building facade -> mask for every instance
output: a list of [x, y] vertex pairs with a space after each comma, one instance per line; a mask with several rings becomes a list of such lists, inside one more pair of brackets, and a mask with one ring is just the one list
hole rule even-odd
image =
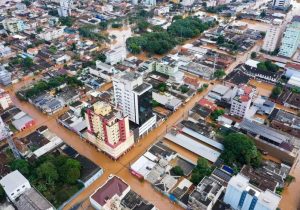
[[120, 46], [118, 47], [117, 47], [106, 52], [105, 53], [106, 59], [106, 63], [108, 63], [112, 65], [117, 64], [119, 62], [123, 61], [126, 57], [127, 56], [127, 52], [125, 46]]
[[8, 108], [12, 105], [12, 102], [9, 94], [7, 94], [9, 93], [0, 88], [0, 111], [3, 110], [7, 109]]
[[242, 118], [246, 116], [247, 112], [249, 111], [252, 100], [253, 97], [255, 93], [255, 89], [252, 87], [243, 84], [239, 86], [234, 97], [233, 97], [231, 101], [231, 105], [230, 114], [235, 116], [242, 117]]
[[116, 111], [112, 109], [111, 105], [104, 102], [96, 102], [91, 109], [88, 109], [85, 115], [85, 117], [88, 127], [88, 140], [98, 147], [99, 149], [107, 154], [114, 159], [117, 159], [133, 146], [134, 142], [134, 137], [132, 133], [129, 128], [129, 122], [128, 117], [124, 117], [121, 113]]
[[264, 40], [262, 48], [264, 51], [271, 52], [275, 51], [277, 47], [282, 33], [282, 29], [280, 25], [276, 25], [274, 24], [268, 29], [265, 37]]
[[58, 13], [60, 17], [66, 17], [71, 15], [71, 9], [73, 4], [73, 0], [60, 0], [60, 7], [58, 9]]
[[224, 202], [231, 205], [234, 210], [276, 210], [279, 204], [281, 197], [270, 190], [262, 191], [249, 183], [249, 178], [246, 177], [240, 174], [232, 177], [229, 182], [224, 196]]
[[289, 8], [291, 4], [291, 1], [289, 0], [273, 0], [272, 2], [272, 6], [276, 9], [281, 9], [285, 10]]
[[285, 57], [291, 58], [295, 53], [300, 43], [300, 22], [296, 21], [292, 22], [293, 23], [288, 24], [283, 36], [282, 41], [280, 48], [279, 54], [278, 55]]
[[113, 78], [113, 82], [115, 103], [118, 109], [120, 109], [123, 114], [128, 117], [130, 121], [139, 126], [139, 135], [143, 135], [145, 133], [155, 125], [156, 121], [156, 115], [153, 114], [151, 102], [152, 98], [152, 87], [150, 84], [144, 83], [141, 75], [137, 73], [131, 72], [122, 73], [117, 75]]
[[25, 25], [23, 21], [16, 18], [12, 18], [10, 19], [6, 19], [2, 21], [2, 26], [3, 24], [4, 29], [12, 33], [15, 33], [23, 31], [25, 29]]
[[0, 84], [4, 85], [5, 86], [11, 84], [12, 80], [11, 82], [11, 73], [6, 70], [3, 66], [0, 66]]

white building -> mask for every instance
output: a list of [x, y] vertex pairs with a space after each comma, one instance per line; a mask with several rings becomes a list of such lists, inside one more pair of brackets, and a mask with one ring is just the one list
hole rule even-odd
[[5, 86], [11, 84], [12, 80], [11, 82], [11, 73], [7, 71], [4, 67], [5, 66], [0, 66], [0, 84], [1, 84]]
[[290, 58], [294, 55], [297, 50], [300, 43], [300, 22], [295, 21], [289, 24], [288, 24], [283, 36], [282, 41], [278, 55]]
[[9, 56], [13, 54], [11, 48], [7, 46], [4, 46], [4, 44], [0, 43], [0, 58]]
[[179, 63], [175, 60], [170, 57], [165, 57], [158, 61], [156, 62], [155, 69], [156, 71], [169, 76], [171, 80], [178, 82], [182, 82], [183, 81], [184, 73], [179, 70]]
[[255, 89], [253, 87], [243, 84], [239, 86], [238, 89], [236, 93], [233, 97], [231, 101], [231, 105], [230, 114], [236, 116], [238, 116], [244, 118], [248, 111], [249, 111], [252, 100], [253, 97], [255, 93]]
[[12, 102], [9, 93], [4, 90], [0, 88], [0, 111], [1, 109], [4, 110], [8, 108], [12, 105]]
[[182, 0], [181, 3], [183, 6], [191, 6], [194, 2], [194, 0]]
[[127, 54], [127, 52], [125, 46], [120, 46], [118, 47], [117, 47], [113, 49], [106, 52], [105, 53], [106, 59], [106, 63], [108, 63], [112, 65], [113, 65], [124, 60], [126, 58]]
[[113, 78], [113, 82], [115, 103], [118, 109], [120, 109], [124, 115], [128, 116], [130, 121], [134, 123], [139, 126], [139, 135], [143, 135], [145, 133], [155, 125], [156, 121], [156, 115], [153, 114], [151, 102], [152, 98], [152, 86], [149, 84], [143, 82], [142, 75], [134, 72], [125, 72], [115, 75]]
[[59, 28], [49, 28], [38, 34], [38, 37], [41, 39], [45, 39], [43, 40], [50, 41], [56, 39], [64, 35], [64, 28], [66, 27], [63, 27]]
[[17, 198], [23, 193], [27, 190], [31, 188], [31, 186], [28, 180], [17, 170], [15, 170], [1, 179], [0, 182], [0, 183], [8, 197], [11, 201], [15, 201], [16, 197]]
[[24, 30], [25, 29], [25, 25], [23, 21], [24, 20], [22, 20], [15, 18], [11, 18], [9, 19], [4, 19], [2, 22], [2, 26], [3, 24], [4, 29], [12, 33], [16, 33]]
[[250, 209], [255, 210], [276, 210], [279, 204], [281, 197], [270, 190], [262, 191], [249, 183], [250, 179], [240, 174], [232, 177], [229, 182], [226, 191], [224, 198], [224, 202], [231, 205], [234, 210], [246, 210]]
[[289, 8], [291, 4], [291, 0], [273, 0], [272, 5], [274, 8], [281, 9], [287, 9]]
[[265, 37], [264, 40], [262, 48], [264, 51], [271, 52], [275, 51], [277, 47], [281, 37], [282, 31], [281, 23], [277, 24], [274, 24], [268, 29]]
[[1, 116], [0, 118], [0, 141], [7, 137], [7, 135], [5, 131], [6, 128], [5, 127], [4, 121], [3, 123]]
[[73, 4], [73, 0], [60, 0], [60, 7], [58, 9], [58, 13], [60, 17], [66, 17], [71, 15], [71, 9]]

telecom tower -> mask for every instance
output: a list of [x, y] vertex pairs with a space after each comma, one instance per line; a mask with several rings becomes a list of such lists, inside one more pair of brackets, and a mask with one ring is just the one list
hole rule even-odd
[[5, 139], [6, 138], [10, 148], [12, 151], [15, 158], [18, 159], [20, 158], [20, 155], [18, 151], [14, 142], [10, 133], [10, 129], [4, 124], [0, 116], [0, 141]]

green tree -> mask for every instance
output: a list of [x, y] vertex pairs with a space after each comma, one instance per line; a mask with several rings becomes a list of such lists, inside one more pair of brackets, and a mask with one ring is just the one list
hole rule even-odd
[[225, 40], [224, 36], [223, 35], [219, 35], [221, 36], [218, 36], [217, 40], [217, 44], [220, 45], [224, 44]]
[[79, 161], [72, 159], [67, 159], [67, 161], [61, 166], [59, 170], [59, 174], [61, 178], [61, 180], [65, 183], [74, 184], [80, 177], [80, 170], [81, 166]]
[[282, 88], [279, 86], [275, 86], [272, 91], [270, 97], [274, 99], [277, 99], [282, 92]]
[[98, 54], [96, 58], [98, 58], [96, 59], [102, 61], [100, 62], [105, 62], [107, 57], [106, 56], [104, 53], [99, 53], [101, 54]]
[[223, 69], [219, 69], [214, 72], [214, 77], [218, 79], [219, 79], [223, 78], [226, 74], [224, 70]]
[[57, 181], [59, 177], [57, 170], [55, 166], [52, 162], [48, 161], [47, 161], [43, 163], [36, 169], [36, 173], [39, 178], [44, 179], [49, 183]]
[[191, 180], [191, 181], [194, 185], [198, 185], [201, 180], [206, 176], [209, 176], [211, 174], [212, 170], [212, 169], [209, 164], [207, 160], [203, 158], [199, 158], [197, 162], [197, 166], [195, 168], [192, 173]]
[[251, 55], [251, 59], [255, 59], [257, 57], [257, 53], [256, 52], [252, 52]]
[[22, 3], [24, 3], [27, 7], [31, 5], [31, 1], [29, 0], [23, 0]]
[[23, 59], [22, 64], [23, 67], [28, 69], [32, 67], [34, 64], [33, 60], [29, 57], [27, 57]]
[[223, 152], [221, 156], [226, 164], [233, 165], [233, 164], [237, 164], [241, 166], [245, 164], [250, 165], [254, 167], [258, 167], [260, 165], [261, 161], [261, 156], [256, 147], [254, 143], [250, 138], [243, 134], [239, 133], [231, 133], [225, 137], [223, 142], [224, 148]]
[[59, 20], [61, 24], [65, 26], [70, 27], [73, 25], [74, 21], [72, 17], [68, 16], [66, 17], [60, 17]]
[[261, 19], [262, 18], [266, 17], [266, 15], [267, 15], [265, 10], [263, 10], [260, 14]]
[[210, 116], [212, 120], [216, 121], [220, 115], [221, 116], [224, 115], [225, 111], [222, 109], [218, 109], [214, 111], [213, 111]]
[[2, 186], [0, 184], [0, 203], [4, 202], [6, 199], [6, 194]]
[[144, 20], [140, 20], [137, 24], [137, 28], [140, 33], [142, 33], [146, 32], [146, 31], [150, 25], [150, 23]]
[[177, 176], [183, 176], [184, 174], [184, 173], [183, 169], [179, 166], [174, 166], [174, 168], [173, 166], [171, 170], [170, 170], [172, 174], [176, 175]]
[[53, 45], [52, 44], [49, 48], [50, 53], [52, 54], [56, 54], [57, 52], [57, 47]]
[[17, 170], [22, 174], [25, 176], [28, 176], [30, 173], [30, 166], [28, 162], [26, 160], [22, 159], [15, 159], [10, 165], [10, 166], [12, 170]]
[[288, 186], [293, 182], [296, 180], [294, 176], [290, 175], [289, 175], [285, 178], [285, 182], [286, 182]]
[[101, 21], [99, 24], [100, 29], [105, 30], [108, 28], [108, 22], [106, 21]]

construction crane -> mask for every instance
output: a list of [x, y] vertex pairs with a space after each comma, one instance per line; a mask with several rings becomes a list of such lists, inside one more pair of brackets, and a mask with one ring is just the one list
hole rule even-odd
[[2, 121], [0, 117], [0, 135], [1, 133], [0, 137], [0, 141], [6, 138], [10, 148], [12, 150], [13, 154], [16, 159], [20, 159], [20, 154], [16, 147], [15, 143], [14, 142], [10, 133], [10, 130]]

